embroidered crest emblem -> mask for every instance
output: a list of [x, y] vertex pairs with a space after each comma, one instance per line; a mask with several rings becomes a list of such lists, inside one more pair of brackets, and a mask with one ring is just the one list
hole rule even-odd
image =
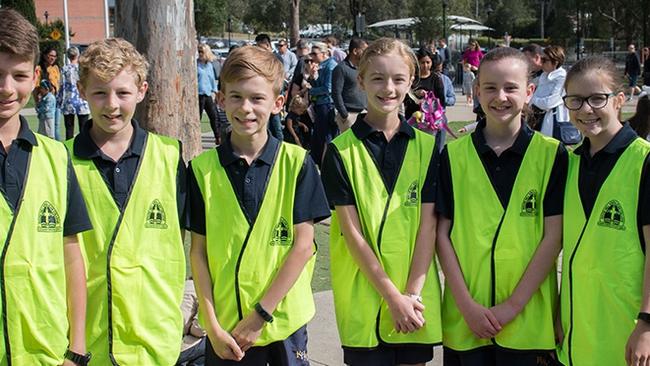
[[42, 232], [62, 232], [61, 220], [59, 215], [57, 211], [53, 205], [48, 201], [44, 201], [39, 210], [38, 217], [38, 224], [37, 231]]
[[404, 203], [404, 205], [410, 207], [417, 206], [419, 202], [418, 194], [419, 195], [418, 183], [417, 179], [410, 184], [410, 185], [407, 192], [406, 199]]
[[610, 200], [605, 206], [601, 213], [599, 218], [598, 225], [618, 230], [625, 230], [625, 215], [622, 206], [619, 201], [615, 200]]
[[161, 203], [158, 199], [154, 199], [150, 205], [147, 214], [145, 225], [146, 228], [162, 229], [166, 229], [169, 227], [166, 223], [166, 216], [165, 211]]
[[533, 217], [538, 215], [538, 195], [537, 190], [533, 189], [528, 192], [525, 196], [522, 202], [521, 207], [520, 216]]
[[291, 244], [290, 236], [290, 232], [288, 223], [285, 218], [281, 217], [277, 225], [275, 226], [273, 239], [272, 239], [270, 244], [274, 246], [275, 245], [286, 246]]

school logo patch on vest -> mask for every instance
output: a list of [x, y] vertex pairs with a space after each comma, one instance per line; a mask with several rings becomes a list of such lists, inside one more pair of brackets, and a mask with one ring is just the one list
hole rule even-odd
[[44, 201], [39, 210], [38, 224], [37, 231], [42, 232], [62, 232], [61, 219], [57, 211], [53, 205], [48, 201]]
[[404, 201], [404, 206], [410, 207], [417, 206], [418, 204], [418, 197], [419, 191], [418, 186], [418, 182], [419, 181], [415, 180], [409, 186], [405, 202]]
[[522, 202], [521, 207], [520, 216], [529, 217], [533, 217], [538, 215], [538, 194], [537, 190], [533, 189], [528, 192], [525, 196]]
[[166, 223], [166, 216], [165, 211], [161, 203], [158, 199], [154, 199], [150, 205], [148, 211], [145, 224], [146, 228], [162, 229], [166, 229], [169, 227]]
[[598, 225], [618, 230], [625, 230], [625, 215], [622, 207], [619, 201], [615, 200], [610, 200], [605, 206], [601, 213], [599, 218]]
[[282, 246], [286, 246], [291, 244], [290, 238], [290, 234], [288, 222], [282, 216], [278, 223], [274, 228], [273, 237], [270, 244], [273, 246], [278, 245]]

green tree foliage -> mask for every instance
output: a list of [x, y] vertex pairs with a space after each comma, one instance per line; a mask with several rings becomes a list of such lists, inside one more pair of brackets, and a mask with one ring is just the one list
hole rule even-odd
[[21, 13], [29, 22], [36, 26], [37, 22], [37, 17], [36, 17], [34, 1], [32, 0], [3, 0], [0, 2], [3, 7], [9, 7], [14, 9]]
[[201, 35], [216, 35], [224, 32], [227, 20], [227, 5], [225, 0], [194, 0], [195, 12], [196, 31]]

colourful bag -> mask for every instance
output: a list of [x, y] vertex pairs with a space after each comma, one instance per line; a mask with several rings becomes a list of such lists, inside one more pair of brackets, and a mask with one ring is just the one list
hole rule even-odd
[[456, 137], [452, 130], [449, 128], [447, 119], [443, 108], [439, 100], [435, 95], [433, 91], [425, 91], [424, 97], [420, 101], [420, 110], [413, 113], [413, 115], [406, 121], [412, 126], [418, 129], [431, 134], [436, 134], [443, 129], [455, 138]]

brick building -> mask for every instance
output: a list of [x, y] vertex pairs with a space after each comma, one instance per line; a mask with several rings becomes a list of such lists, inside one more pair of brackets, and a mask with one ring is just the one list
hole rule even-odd
[[[105, 21], [104, 0], [68, 0], [68, 13], [69, 25], [71, 32], [75, 35], [69, 40], [73, 44], [87, 44], [106, 37], [105, 30]], [[64, 5], [63, 0], [34, 0], [36, 11], [36, 15], [41, 22], [45, 22], [45, 12], [49, 21], [60, 19], [64, 20]], [[115, 0], [108, 0], [109, 14], [109, 32], [112, 36], [115, 4]]]

